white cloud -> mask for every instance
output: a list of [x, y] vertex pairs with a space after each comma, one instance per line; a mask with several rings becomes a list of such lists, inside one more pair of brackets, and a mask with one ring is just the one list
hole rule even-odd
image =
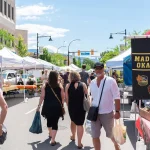
[[51, 45], [46, 45], [48, 46], [44, 46], [44, 48], [48, 48], [49, 52], [52, 52], [57, 53], [57, 48], [56, 47]]
[[24, 16], [26, 17], [22, 17], [21, 19], [26, 20], [36, 20], [40, 19], [40, 17], [34, 16]]
[[33, 48], [34, 44], [35, 46], [37, 42], [37, 40], [35, 36], [32, 36], [28, 38], [28, 42], [29, 48]]
[[29, 34], [34, 34], [39, 33], [39, 35], [45, 35], [52, 36], [52, 38], [64, 37], [66, 32], [70, 31], [67, 29], [60, 28], [56, 28], [49, 26], [45, 25], [33, 24], [23, 24], [21, 25], [17, 25], [17, 28], [20, 29], [28, 30]]
[[45, 14], [54, 13], [56, 12], [55, 8], [51, 5], [44, 5], [43, 3], [39, 3], [39, 4], [24, 6], [22, 6], [16, 7], [16, 12], [17, 18], [19, 18], [24, 17], [21, 19], [26, 18], [27, 20], [26, 16], [27, 18], [27, 15], [30, 20], [30, 17], [35, 17], [40, 16]]

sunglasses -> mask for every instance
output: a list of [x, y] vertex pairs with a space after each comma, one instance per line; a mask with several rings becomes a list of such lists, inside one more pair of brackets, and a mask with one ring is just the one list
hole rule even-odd
[[96, 67], [95, 70], [102, 70], [104, 68], [102, 67]]

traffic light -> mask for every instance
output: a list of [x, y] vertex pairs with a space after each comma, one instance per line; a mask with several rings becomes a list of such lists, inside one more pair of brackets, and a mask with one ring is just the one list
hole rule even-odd
[[80, 50], [78, 50], [78, 56], [80, 56]]
[[95, 50], [91, 49], [91, 55], [94, 55], [94, 51]]

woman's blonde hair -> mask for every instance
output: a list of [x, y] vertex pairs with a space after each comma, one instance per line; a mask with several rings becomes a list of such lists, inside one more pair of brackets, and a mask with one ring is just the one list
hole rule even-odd
[[76, 82], [81, 80], [80, 74], [79, 73], [75, 71], [71, 71], [69, 74], [69, 77], [68, 78], [70, 82]]

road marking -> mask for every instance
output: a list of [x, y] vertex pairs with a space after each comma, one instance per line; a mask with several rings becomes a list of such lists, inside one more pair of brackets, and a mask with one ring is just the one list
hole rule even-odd
[[31, 110], [24, 114], [26, 114], [26, 115], [33, 112], [33, 111], [37, 109], [38, 108], [35, 108]]

